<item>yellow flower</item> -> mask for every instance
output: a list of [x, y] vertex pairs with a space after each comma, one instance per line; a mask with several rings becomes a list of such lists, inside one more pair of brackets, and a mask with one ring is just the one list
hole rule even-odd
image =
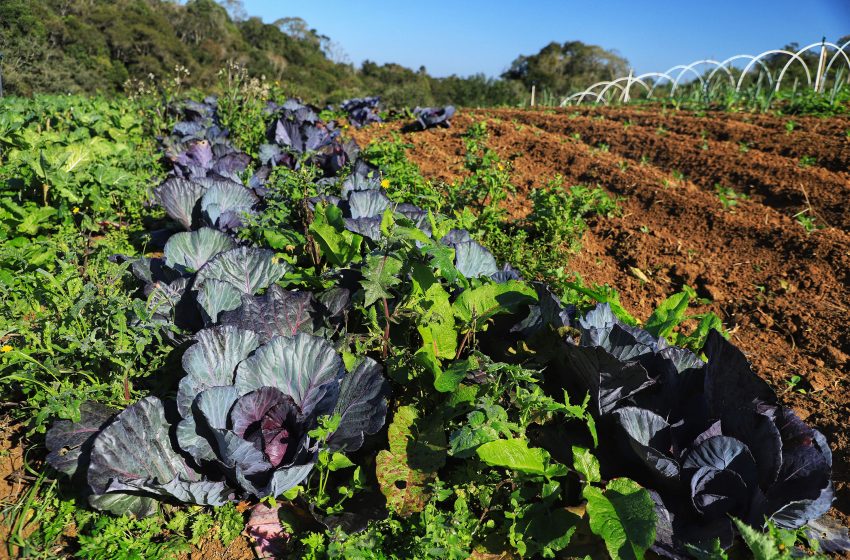
[[10, 345], [2, 345], [4, 346], [0, 347], [0, 352], [5, 353], [11, 352], [13, 349], [14, 348]]
[[390, 184], [390, 181], [386, 178], [381, 181], [381, 186], [384, 188], [388, 188]]
[[504, 165], [501, 163], [499, 163], [498, 166], [497, 165], [499, 171], [503, 171], [504, 169]]
[[79, 207], [73, 207], [72, 212], [74, 214], [76, 214], [80, 212], [80, 211]]
[[277, 256], [273, 256], [271, 259], [271, 260], [273, 264], [277, 264], [280, 262], [280, 258]]

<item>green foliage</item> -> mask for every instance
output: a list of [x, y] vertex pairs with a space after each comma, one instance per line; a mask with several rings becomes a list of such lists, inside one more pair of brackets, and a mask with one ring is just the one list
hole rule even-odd
[[601, 482], [600, 467], [599, 461], [589, 450], [575, 446], [572, 449], [574, 460], [573, 466], [583, 477], [587, 483], [596, 483]]
[[266, 106], [269, 101], [283, 97], [283, 92], [278, 82], [263, 81], [255, 77], [249, 77], [247, 68], [230, 61], [226, 67], [219, 71], [219, 90], [223, 93], [218, 98], [218, 111], [223, 127], [229, 131], [230, 137], [236, 148], [257, 158], [259, 146], [265, 142], [266, 128]]
[[497, 226], [505, 217], [507, 213], [503, 204], [509, 193], [515, 192], [515, 188], [510, 182], [510, 170], [495, 151], [488, 148], [486, 144], [489, 135], [484, 120], [472, 124], [464, 135], [465, 155], [464, 165], [467, 175], [461, 180], [451, 185], [447, 193], [451, 211], [457, 212], [471, 209], [476, 215], [475, 227], [478, 232], [485, 232]]
[[398, 259], [388, 255], [370, 255], [366, 260], [361, 283], [364, 290], [364, 306], [368, 307], [380, 299], [391, 299], [395, 296], [387, 290], [402, 282], [398, 276], [404, 263]]
[[[806, 557], [821, 560], [825, 560], [828, 556], [818, 553], [817, 549], [806, 551], [810, 546], [804, 530], [791, 530], [779, 528], [772, 522], [766, 523], [766, 531], [762, 532], [755, 529], [738, 519], [733, 517], [733, 521], [740, 532], [743, 542], [754, 560], [786, 560], [792, 558]], [[687, 545], [688, 552], [695, 558], [699, 560], [728, 560], [729, 556], [735, 557], [733, 551], [726, 552], [721, 546], [719, 540], [715, 540], [711, 545], [711, 549], [704, 549], [691, 545]]]
[[[659, 304], [644, 325], [645, 329], [656, 337], [663, 337], [673, 344], [679, 346], [689, 348], [696, 352], [701, 350], [709, 333], [712, 329], [724, 332], [720, 318], [712, 312], [688, 315], [689, 306], [693, 303], [701, 305], [710, 301], [699, 298], [693, 289], [685, 284], [682, 291], [672, 295]], [[686, 321], [698, 321], [697, 325], [690, 333], [686, 333], [681, 327]]]
[[629, 479], [619, 478], [609, 481], [605, 490], [592, 486], [585, 486], [583, 494], [587, 502], [587, 509], [590, 520], [590, 527], [593, 532], [603, 538], [611, 558], [615, 560], [640, 560], [655, 540], [655, 526], [656, 518], [653, 501], [648, 492]]
[[313, 238], [321, 248], [321, 253], [331, 263], [335, 266], [341, 267], [347, 265], [359, 256], [359, 251], [363, 238], [343, 228], [341, 211], [336, 206], [321, 206], [317, 208], [309, 230], [313, 234]]
[[532, 211], [526, 220], [534, 233], [548, 245], [555, 246], [565, 246], [574, 252], [580, 248], [582, 236], [587, 227], [584, 217], [593, 215], [606, 216], [616, 215], [619, 211], [616, 201], [600, 188], [592, 188], [582, 185], [576, 185], [564, 190], [562, 176], [556, 176], [545, 189], [533, 189], [529, 196], [532, 203]]
[[724, 209], [732, 211], [735, 206], [742, 200], [747, 200], [749, 197], [745, 194], [737, 192], [731, 187], [727, 187], [719, 184], [715, 184], [715, 191]]
[[131, 559], [171, 559], [207, 541], [216, 540], [227, 548], [244, 530], [244, 517], [233, 504], [211, 509], [196, 506], [180, 509], [171, 508], [155, 516], [141, 519], [125, 516], [119, 517], [93, 512], [79, 507], [77, 502], [63, 498], [55, 482], [46, 486], [42, 474], [19, 503], [3, 511], [3, 520], [10, 528], [7, 550], [11, 557], [26, 558], [56, 558], [55, 551], [62, 550], [66, 539], [75, 532], [76, 551], [74, 557], [94, 560]]
[[547, 90], [562, 95], [581, 90], [599, 81], [614, 79], [628, 74], [628, 61], [612, 51], [596, 45], [589, 45], [579, 41], [567, 41], [562, 44], [551, 42], [534, 55], [522, 55], [515, 59], [502, 77], [506, 79], [521, 81], [528, 89], [535, 84], [540, 92]]
[[[159, 133], [158, 122], [141, 102], [64, 97], [40, 97], [30, 101], [5, 98], [0, 101], [5, 129], [0, 155], [0, 288], [4, 295], [0, 303], [0, 394], [4, 400], [20, 403], [11, 414], [26, 422], [28, 440], [38, 442], [48, 423], [57, 418], [79, 419], [79, 405], [87, 399], [120, 406], [140, 395], [137, 384], [148, 391], [169, 390], [159, 382], [150, 382], [150, 376], [167, 368], [168, 349], [149, 320], [150, 313], [125, 282], [126, 268], [107, 259], [112, 254], [139, 254], [146, 244], [143, 221], [159, 219], [162, 214], [146, 207], [149, 185], [161, 175], [154, 135]], [[142, 520], [101, 515], [78, 507], [64, 487], [45, 484], [42, 474], [17, 504], [3, 509], [3, 522], [11, 528], [7, 545], [13, 557], [49, 558], [73, 540], [78, 558], [172, 558], [204, 539], [217, 538], [227, 545], [243, 531], [243, 517], [232, 505], [210, 511], [199, 507], [172, 511]]]
[[406, 150], [412, 148], [412, 144], [403, 143], [402, 137], [395, 133], [389, 141], [373, 141], [363, 152], [364, 157], [370, 162], [384, 170], [384, 179], [382, 184], [392, 200], [397, 201], [406, 201], [436, 212], [440, 212], [444, 203], [444, 197], [434, 185], [423, 177], [417, 165], [407, 159]]
[[555, 558], [557, 552], [568, 546], [581, 521], [577, 515], [564, 508], [553, 508], [545, 503], [517, 504], [517, 510], [505, 516], [512, 520], [509, 530], [509, 538], [512, 545], [522, 557], [528, 557], [541, 556], [545, 558]]
[[394, 418], [389, 428], [389, 449], [380, 451], [376, 458], [376, 474], [382, 491], [387, 499], [387, 506], [403, 517], [423, 510], [430, 496], [428, 482], [432, 480], [437, 470], [444, 465], [446, 454], [445, 436], [439, 423], [439, 417], [420, 418], [420, 414], [414, 407], [404, 406], [396, 410]]
[[567, 471], [563, 465], [552, 465], [549, 453], [542, 448], [529, 448], [526, 440], [515, 438], [504, 440], [497, 440], [486, 443], [477, 448], [476, 453], [483, 462], [491, 466], [501, 467], [516, 471], [523, 474], [549, 477], [565, 475]]
[[804, 168], [813, 167], [811, 166], [817, 165], [817, 158], [813, 156], [805, 155], [800, 158], [799, 163], [799, 167]]
[[597, 285], [590, 287], [584, 285], [580, 277], [577, 274], [575, 281], [565, 280], [562, 273], [559, 278], [568, 291], [567, 299], [577, 303], [584, 307], [593, 306], [596, 302], [609, 304], [614, 314], [622, 321], [630, 325], [638, 325], [638, 320], [628, 313], [622, 305], [619, 299], [619, 293], [613, 288], [607, 285]]
[[[365, 95], [379, 94], [392, 107], [454, 103], [466, 106], [515, 105], [526, 96], [524, 89], [517, 81], [489, 78], [482, 76], [434, 78], [422, 69], [412, 70], [396, 64], [378, 64], [366, 60], [359, 69], [343, 61], [345, 57], [336, 43], [314, 31], [301, 18], [286, 18], [267, 24], [258, 17], [233, 17], [215, 0], [191, 0], [185, 3], [162, 0], [135, 0], [59, 3], [42, 0], [11, 0], [0, 5], [0, 43], [4, 50], [3, 73], [5, 91], [14, 95], [31, 95], [35, 93], [112, 93], [171, 98], [190, 87], [223, 92], [224, 124], [230, 128], [238, 145], [252, 154], [262, 120], [256, 118], [270, 89], [284, 88], [287, 93], [322, 104]], [[238, 104], [244, 105], [245, 111], [233, 109]]]
[[64, 97], [39, 99], [30, 104], [15, 100], [0, 100], [8, 119], [17, 124], [0, 158], [0, 241], [0, 283], [5, 294], [0, 305], [0, 340], [10, 351], [0, 354], [0, 389], [6, 398], [24, 403], [16, 412], [31, 419], [30, 431], [43, 431], [50, 417], [75, 418], [79, 404], [87, 398], [118, 404], [130, 397], [134, 380], [157, 370], [164, 362], [164, 351], [157, 350], [159, 339], [156, 330], [130, 326], [132, 316], [144, 318], [149, 314], [123, 285], [124, 266], [113, 264], [106, 258], [113, 253], [134, 253], [141, 233], [141, 219], [153, 215], [144, 205], [150, 181], [159, 173], [154, 143], [146, 134], [143, 107], [134, 103]]
[[794, 217], [799, 224], [803, 227], [807, 234], [809, 234], [824, 227], [816, 222], [816, 218], [810, 213], [810, 208], [806, 208], [801, 212], [795, 215]]

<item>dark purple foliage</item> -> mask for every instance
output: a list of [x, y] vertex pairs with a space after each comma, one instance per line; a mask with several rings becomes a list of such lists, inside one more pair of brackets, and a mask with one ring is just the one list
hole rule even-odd
[[378, 113], [378, 108], [380, 101], [380, 97], [376, 96], [370, 97], [349, 99], [342, 102], [341, 105], [342, 110], [348, 113], [348, 120], [354, 127], [359, 129], [368, 124], [382, 122], [382, 120]]
[[[725, 547], [731, 546], [734, 530], [730, 515], [759, 528], [766, 518], [785, 528], [800, 528], [821, 517], [830, 507], [834, 491], [830, 482], [831, 454], [823, 436], [777, 402], [774, 391], [752, 371], [742, 352], [713, 330], [705, 345], [707, 364], [686, 349], [671, 347], [641, 329], [619, 323], [607, 305], [601, 305], [574, 323], [581, 333], [579, 343], [564, 343], [562, 367], [549, 373], [560, 386], [590, 391], [592, 411], [600, 428], [600, 455], [604, 477], [629, 476], [653, 491], [660, 520], [655, 551], [673, 557], [685, 557], [685, 544], [708, 548], [715, 538]], [[569, 314], [546, 312], [549, 324], [562, 324]]]
[[438, 127], [448, 128], [450, 125], [450, 119], [455, 115], [455, 108], [450, 105], [443, 107], [416, 107], [413, 111], [414, 115], [421, 130], [425, 130], [429, 128]]
[[[337, 130], [330, 124], [320, 121], [312, 109], [294, 100], [288, 100], [283, 106], [273, 106], [276, 112], [267, 130], [267, 138], [270, 143], [277, 146], [280, 150], [265, 146], [260, 157], [264, 165], [285, 165], [296, 169], [302, 157], [307, 157], [314, 164], [323, 170], [327, 176], [333, 176], [346, 165], [355, 160], [358, 149], [354, 143], [343, 143]], [[292, 154], [292, 158], [283, 157], [283, 153]]]
[[91, 504], [103, 510], [147, 516], [155, 510], [154, 498], [170, 498], [183, 502], [215, 505], [248, 497], [278, 496], [304, 480], [313, 468], [320, 444], [307, 433], [318, 426], [319, 416], [338, 414], [341, 421], [326, 443], [330, 449], [351, 452], [362, 447], [365, 436], [376, 433], [384, 424], [387, 409], [388, 385], [377, 362], [365, 357], [351, 373], [346, 373], [341, 358], [328, 340], [299, 332], [289, 336], [276, 336], [262, 346], [256, 333], [228, 325], [199, 332], [196, 343], [185, 352], [183, 362], [186, 375], [180, 382], [176, 404], [149, 397], [127, 408], [112, 419], [112, 411], [87, 405], [80, 423], [57, 422], [48, 433], [49, 463], [70, 476], [86, 476], [91, 493]]

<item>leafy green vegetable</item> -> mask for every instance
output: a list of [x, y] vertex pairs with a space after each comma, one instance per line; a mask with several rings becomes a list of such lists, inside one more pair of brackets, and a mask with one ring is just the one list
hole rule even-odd
[[433, 478], [437, 470], [445, 464], [446, 454], [445, 436], [441, 426], [433, 417], [422, 418], [413, 406], [403, 406], [396, 410], [388, 431], [389, 449], [380, 451], [376, 458], [376, 473], [382, 492], [386, 497], [388, 507], [403, 517], [423, 510], [430, 496], [428, 485]]
[[476, 452], [479, 458], [489, 465], [511, 469], [524, 474], [550, 477], [566, 475], [566, 469], [563, 465], [551, 464], [551, 457], [548, 452], [540, 448], [529, 448], [527, 440], [512, 438], [505, 440], [497, 440], [486, 443], [477, 448]]
[[656, 518], [653, 501], [648, 492], [636, 483], [626, 478], [618, 478], [610, 481], [604, 490], [589, 485], [584, 488], [583, 495], [587, 501], [587, 509], [591, 530], [604, 540], [609, 553], [614, 560], [638, 560], [643, 558], [645, 553], [655, 542], [655, 526]]

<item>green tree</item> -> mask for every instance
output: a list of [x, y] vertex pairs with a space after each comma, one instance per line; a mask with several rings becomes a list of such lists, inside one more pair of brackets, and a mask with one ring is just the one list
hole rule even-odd
[[536, 85], [539, 90], [547, 90], [556, 94], [563, 95], [583, 89], [598, 81], [614, 79], [628, 74], [628, 61], [615, 52], [596, 45], [589, 45], [579, 41], [570, 41], [563, 43], [551, 42], [534, 55], [522, 55], [514, 60], [508, 70], [501, 75], [504, 79], [520, 81], [526, 88]]

